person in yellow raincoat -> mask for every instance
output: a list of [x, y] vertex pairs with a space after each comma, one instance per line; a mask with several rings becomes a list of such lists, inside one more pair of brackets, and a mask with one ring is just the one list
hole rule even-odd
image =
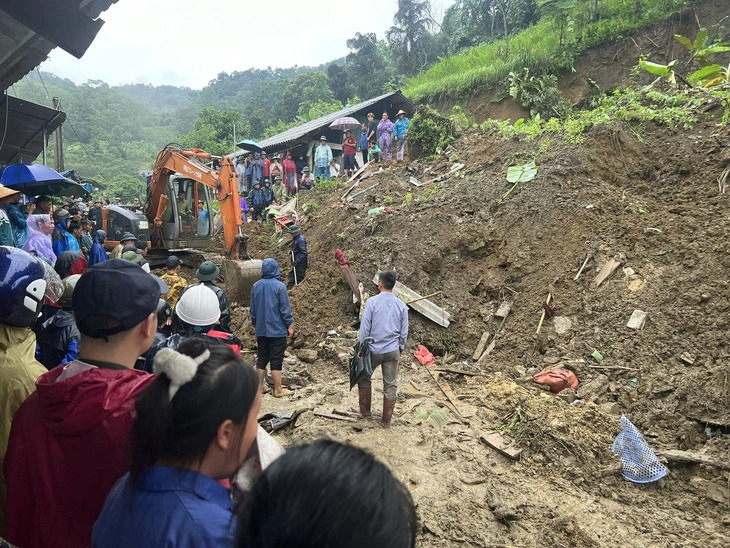
[[[39, 314], [46, 294], [51, 290], [57, 299], [61, 293], [61, 280], [47, 263], [19, 249], [0, 245], [0, 308], [3, 312], [0, 327], [0, 462], [4, 458], [14, 414], [27, 397], [34, 392], [36, 379], [48, 370], [35, 359], [36, 337], [31, 328]], [[4, 534], [5, 524], [6, 487], [4, 474], [0, 473], [0, 536]]]

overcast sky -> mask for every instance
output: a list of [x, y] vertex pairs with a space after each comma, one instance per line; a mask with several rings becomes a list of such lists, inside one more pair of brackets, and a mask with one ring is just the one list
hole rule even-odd
[[[119, 0], [100, 16], [105, 22], [95, 40], [80, 61], [57, 47], [40, 68], [79, 83], [92, 79], [100, 79], [112, 85], [134, 83], [164, 84], [202, 88], [219, 73], [256, 68], [317, 65], [347, 55], [346, 40], [353, 37], [356, 32], [375, 32], [380, 39], [393, 23], [393, 16], [397, 8], [397, 0], [370, 0], [366, 2], [328, 1], [310, 3], [299, 0], [278, 0], [256, 3], [237, 0]], [[441, 12], [454, 0], [432, 0], [436, 14]]]

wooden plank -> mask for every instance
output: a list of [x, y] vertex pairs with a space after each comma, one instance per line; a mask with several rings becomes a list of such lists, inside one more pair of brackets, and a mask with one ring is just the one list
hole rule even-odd
[[519, 459], [522, 451], [522, 449], [506, 442], [502, 436], [502, 435], [497, 432], [490, 432], [485, 434], [480, 433], [479, 437], [480, 441], [499, 452], [501, 454], [511, 459], [515, 460]]
[[432, 364], [424, 366], [429, 372], [434, 379], [441, 390], [460, 415], [465, 418], [469, 418], [475, 414], [475, 409], [471, 406], [462, 403], [458, 399], [447, 382], [440, 380], [440, 374], [435, 364]]
[[623, 262], [615, 257], [613, 257], [604, 265], [594, 281], [595, 287], [599, 287], [617, 268], [623, 264]]
[[[357, 179], [370, 164], [370, 162], [367, 162], [357, 171], [348, 180], [346, 184], [348, 184]], [[359, 183], [355, 182], [345, 193], [342, 197], [342, 199], [346, 198], [347, 196]]]
[[359, 197], [365, 194], [376, 187], [381, 183], [378, 182], [358, 192], [347, 198], [348, 203], [353, 201]]
[[487, 330], [482, 335], [480, 340], [473, 355], [473, 360], [478, 360], [481, 356], [488, 342], [490, 334]]
[[332, 409], [319, 408], [314, 410], [314, 415], [320, 417], [349, 422], [357, 422], [357, 419], [352, 417], [335, 414]]
[[412, 176], [409, 178], [409, 182], [414, 185], [414, 186], [419, 187], [423, 186], [423, 183], [419, 181], [419, 180]]
[[483, 373], [479, 372], [464, 370], [452, 368], [444, 367], [437, 367], [436, 370], [440, 372], [446, 372], [463, 375], [468, 376], [484, 376]]
[[[427, 299], [421, 299], [421, 295], [417, 293], [401, 283], [396, 281], [393, 291], [394, 295], [404, 301], [407, 305], [436, 323], [447, 328], [450, 324], [450, 319], [451, 315], [439, 306]], [[373, 283], [377, 285], [380, 272], [379, 270], [373, 278]], [[418, 301], [411, 304], [409, 301]]]

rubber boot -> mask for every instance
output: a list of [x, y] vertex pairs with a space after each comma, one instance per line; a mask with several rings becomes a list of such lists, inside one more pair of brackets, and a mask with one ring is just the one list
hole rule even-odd
[[389, 427], [390, 425], [396, 401], [395, 399], [389, 399], [386, 397], [384, 397], [383, 402], [382, 425], [385, 427]]
[[359, 403], [359, 412], [364, 418], [368, 418], [372, 415], [371, 411], [372, 395], [372, 386], [362, 386], [358, 385]]

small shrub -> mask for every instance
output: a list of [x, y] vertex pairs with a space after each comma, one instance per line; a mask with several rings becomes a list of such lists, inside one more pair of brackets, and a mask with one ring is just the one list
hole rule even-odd
[[335, 178], [331, 178], [327, 179], [323, 178], [317, 178], [315, 181], [315, 185], [314, 187], [317, 192], [325, 193], [329, 193], [336, 189], [339, 184], [339, 180]]
[[455, 127], [452, 121], [442, 116], [436, 111], [428, 107], [419, 106], [411, 122], [408, 133], [408, 138], [411, 156], [415, 158], [433, 158], [442, 152], [455, 139]]

